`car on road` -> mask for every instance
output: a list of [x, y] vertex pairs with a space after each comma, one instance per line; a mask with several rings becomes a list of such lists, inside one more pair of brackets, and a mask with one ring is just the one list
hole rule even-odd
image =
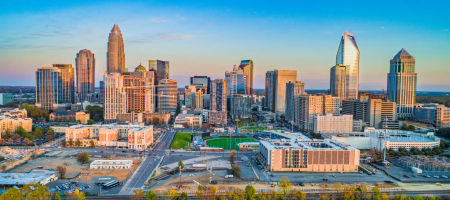
[[403, 177], [408, 178], [409, 178], [411, 177], [407, 175], [403, 175]]
[[321, 179], [325, 182], [327, 182], [329, 180], [326, 178]]

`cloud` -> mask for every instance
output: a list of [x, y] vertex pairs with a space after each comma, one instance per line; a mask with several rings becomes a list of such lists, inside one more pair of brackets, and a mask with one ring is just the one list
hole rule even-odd
[[151, 22], [154, 23], [158, 24], [162, 23], [166, 23], [169, 21], [166, 19], [151, 19]]
[[135, 37], [131, 37], [127, 39], [127, 42], [132, 43], [149, 43], [157, 41], [172, 41], [185, 40], [189, 40], [193, 39], [197, 37], [196, 35], [185, 34], [173, 33], [156, 33], [158, 34], [144, 35]]

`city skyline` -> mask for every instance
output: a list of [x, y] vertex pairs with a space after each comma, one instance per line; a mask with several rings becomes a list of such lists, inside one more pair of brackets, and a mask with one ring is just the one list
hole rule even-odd
[[[168, 60], [171, 64], [170, 71], [171, 77], [179, 82], [179, 87], [189, 84], [189, 77], [196, 75], [207, 75], [214, 79], [223, 77], [223, 72], [231, 66], [249, 58], [254, 61], [254, 89], [264, 89], [264, 78], [266, 70], [281, 69], [298, 70], [299, 80], [305, 83], [306, 89], [329, 89], [329, 67], [333, 65], [339, 40], [345, 30], [355, 34], [361, 52], [360, 61], [360, 90], [377, 89], [386, 89], [386, 73], [389, 69], [389, 61], [399, 49], [405, 48], [417, 58], [416, 66], [418, 90], [439, 91], [449, 91], [450, 80], [444, 76], [450, 72], [448, 55], [450, 51], [446, 45], [450, 39], [446, 20], [449, 16], [445, 12], [439, 13], [442, 19], [425, 15], [413, 25], [408, 25], [418, 18], [406, 13], [399, 18], [384, 8], [380, 10], [388, 16], [366, 14], [362, 13], [376, 8], [360, 8], [352, 18], [336, 17], [336, 13], [325, 15], [320, 13], [329, 10], [310, 3], [306, 6], [317, 10], [297, 14], [305, 9], [294, 6], [290, 8], [280, 8], [274, 4], [277, 11], [268, 11], [269, 6], [255, 5], [245, 13], [235, 6], [224, 3], [207, 5], [201, 3], [193, 4], [212, 9], [205, 12], [192, 5], [184, 5], [180, 2], [170, 5], [135, 3], [111, 3], [93, 2], [83, 9], [82, 13], [104, 6], [107, 11], [88, 15], [91, 21], [81, 19], [69, 27], [80, 8], [69, 3], [62, 5], [33, 5], [15, 9], [18, 5], [5, 5], [8, 9], [0, 15], [2, 25], [5, 29], [0, 30], [0, 34], [4, 39], [0, 41], [0, 63], [3, 72], [0, 76], [0, 85], [34, 85], [33, 72], [41, 66], [49, 66], [54, 63], [67, 63], [75, 66], [74, 60], [76, 53], [81, 49], [90, 49], [96, 56], [96, 80], [101, 80], [106, 67], [107, 37], [112, 26], [116, 23], [120, 26], [125, 43], [126, 67], [130, 71], [140, 63], [146, 63], [151, 59], [159, 59]], [[121, 5], [125, 8], [142, 8], [158, 11], [145, 13], [141, 12], [126, 16], [130, 9], [120, 9]], [[414, 11], [423, 6], [424, 12], [435, 14], [425, 8], [429, 5], [405, 5]], [[245, 25], [249, 25], [248, 29], [238, 34], [232, 33]], [[38, 20], [26, 21], [34, 18], [38, 19], [45, 16], [53, 19], [42, 22]], [[214, 10], [224, 11], [216, 16], [206, 19]], [[110, 17], [111, 11], [117, 11], [120, 17]], [[317, 23], [324, 23], [325, 28], [319, 28]], [[198, 23], [205, 26], [200, 29], [196, 29]], [[290, 11], [283, 16], [280, 11]], [[338, 6], [341, 10], [351, 9]], [[314, 22], [306, 22], [310, 17]], [[223, 19], [230, 16], [229, 21]], [[217, 30], [225, 32], [217, 34]], [[264, 24], [269, 28], [263, 29]], [[364, 24], [365, 20], [371, 23]], [[102, 13], [107, 15], [100, 17]]]

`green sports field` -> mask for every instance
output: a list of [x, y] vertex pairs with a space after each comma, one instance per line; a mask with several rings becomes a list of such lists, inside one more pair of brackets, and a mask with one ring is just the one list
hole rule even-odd
[[233, 149], [237, 150], [238, 148], [238, 143], [247, 142], [255, 142], [256, 140], [252, 138], [215, 138], [217, 139], [213, 139], [206, 141], [206, 142], [209, 147], [217, 147], [222, 148], [228, 150], [230, 150], [230, 140], [231, 142], [231, 149]]
[[179, 149], [183, 148], [188, 145], [191, 141], [191, 133], [181, 132], [177, 132], [174, 138], [170, 147], [172, 149]]

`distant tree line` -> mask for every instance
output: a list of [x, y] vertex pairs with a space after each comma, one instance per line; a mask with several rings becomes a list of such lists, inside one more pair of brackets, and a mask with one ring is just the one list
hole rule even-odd
[[417, 103], [435, 103], [444, 104], [445, 106], [450, 107], [450, 96], [416, 96], [416, 99]]

